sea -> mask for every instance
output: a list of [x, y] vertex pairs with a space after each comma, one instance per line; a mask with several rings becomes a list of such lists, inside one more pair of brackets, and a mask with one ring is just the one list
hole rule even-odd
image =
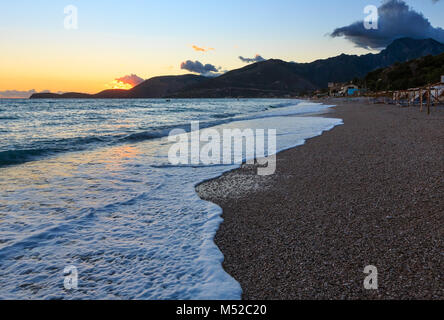
[[221, 131], [227, 128], [277, 130], [277, 152], [303, 144], [306, 140], [342, 124], [342, 120], [323, 115], [331, 106], [293, 99], [208, 99], [166, 100], [162, 99], [124, 100], [38, 100], [4, 99], [0, 101], [0, 299], [158, 299], [162, 300], [241, 299], [242, 287], [222, 267], [223, 255], [214, 243], [214, 237], [222, 220], [222, 209], [215, 204], [201, 200], [195, 190], [196, 185], [239, 167], [240, 163], [173, 165], [168, 156], [174, 142], [168, 137], [173, 130], [181, 129], [190, 136], [191, 122], [199, 121], [200, 129], [210, 128]]

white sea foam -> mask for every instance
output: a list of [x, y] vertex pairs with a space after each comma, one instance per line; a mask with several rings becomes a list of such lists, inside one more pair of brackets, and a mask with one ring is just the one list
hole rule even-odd
[[[241, 286], [222, 269], [223, 256], [214, 243], [214, 236], [221, 222], [221, 209], [214, 204], [201, 200], [195, 192], [195, 186], [203, 181], [216, 177], [239, 166], [171, 166], [166, 155], [171, 144], [164, 138], [70, 153], [17, 166], [1, 168], [0, 189], [0, 216], [3, 222], [0, 226], [0, 298], [129, 299], [241, 299]], [[218, 125], [215, 129], [222, 130], [226, 128], [277, 129], [277, 152], [305, 143], [306, 139], [314, 137], [342, 123], [340, 119], [294, 116], [325, 111], [328, 106], [303, 104], [279, 108], [238, 117], [234, 121]], [[67, 291], [63, 289], [63, 268], [76, 265], [79, 273], [79, 290]]]

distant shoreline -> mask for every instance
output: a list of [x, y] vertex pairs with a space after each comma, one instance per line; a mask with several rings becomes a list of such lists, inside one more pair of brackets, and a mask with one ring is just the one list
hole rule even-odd
[[[255, 170], [246, 166], [203, 184], [197, 189], [201, 198], [215, 203], [223, 208], [223, 222], [214, 240], [225, 256], [224, 269], [242, 285], [244, 299], [432, 299], [443, 300], [444, 296], [440, 286], [442, 241], [439, 229], [443, 224], [444, 199], [442, 177], [444, 173], [442, 136], [444, 125], [444, 110], [440, 107], [429, 116], [415, 107], [401, 108], [391, 105], [372, 105], [356, 102], [345, 104], [337, 99], [338, 108], [327, 116], [343, 118], [345, 124], [310, 140], [304, 145], [278, 154], [277, 173], [266, 179], [255, 175]], [[379, 273], [379, 290], [371, 291], [363, 289], [364, 268], [369, 265], [377, 266]]]
[[228, 97], [206, 98], [202, 97], [190, 98], [189, 97], [185, 98], [37, 98], [33, 99], [27, 98], [0, 98], [0, 100], [197, 100], [210, 99], [215, 100], [230, 99], [234, 100], [247, 99], [292, 99], [307, 100], [307, 98], [300, 97], [294, 96], [290, 97], [281, 96], [277, 97]]

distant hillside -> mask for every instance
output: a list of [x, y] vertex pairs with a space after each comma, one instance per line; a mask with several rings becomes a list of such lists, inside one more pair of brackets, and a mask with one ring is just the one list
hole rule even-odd
[[84, 99], [91, 98], [92, 95], [88, 94], [80, 93], [71, 92], [67, 93], [60, 94], [54, 93], [36, 93], [32, 95], [31, 95], [30, 99]]
[[377, 54], [369, 54], [360, 56], [343, 54], [339, 56], [309, 63], [291, 63], [273, 59], [249, 65], [240, 69], [229, 72], [221, 76], [184, 89], [172, 96], [179, 97], [206, 97], [210, 98], [225, 97], [281, 97], [287, 95], [298, 95], [299, 93], [327, 87], [329, 82], [345, 82], [360, 78], [377, 69], [389, 66], [397, 62], [402, 62], [428, 55], [436, 55], [444, 52], [444, 45], [432, 39], [418, 40], [405, 38], [396, 40], [384, 50]]
[[51, 93], [36, 93], [31, 96], [30, 99], [96, 99], [117, 98], [121, 97], [126, 99], [128, 92], [127, 90], [105, 90], [96, 94], [90, 94], [71, 92], [61, 94]]
[[182, 75], [178, 76], [168, 76], [151, 78], [143, 82], [137, 86], [129, 90], [105, 90], [96, 94], [70, 93], [59, 94], [49, 93], [37, 93], [32, 95], [30, 99], [111, 99], [142, 98], [161, 98], [172, 94], [186, 87], [208, 80], [208, 78], [197, 75]]
[[173, 97], [206, 97], [210, 98], [233, 97], [251, 97], [284, 96], [290, 94], [295, 94], [301, 91], [316, 89], [316, 86], [299, 75], [292, 70], [291, 64], [280, 60], [271, 59], [266, 61], [249, 65], [243, 68], [228, 72], [218, 77], [186, 88], [180, 92], [173, 95]]
[[115, 89], [108, 89], [110, 90], [105, 90], [93, 95], [89, 95], [89, 98], [97, 99], [101, 99], [120, 98], [129, 98], [129, 90]]
[[160, 98], [169, 96], [183, 89], [183, 88], [207, 81], [208, 79], [207, 77], [196, 75], [182, 75], [180, 76], [173, 76], [155, 77], [147, 80], [130, 90], [129, 91], [129, 98], [133, 97], [138, 98], [138, 97], [147, 98]]
[[215, 78], [209, 78], [193, 75], [157, 77], [147, 80], [130, 90], [107, 90], [94, 95], [71, 93], [61, 95], [51, 94], [34, 94], [31, 98], [170, 98], [214, 98], [237, 97], [281, 97], [298, 95], [302, 92], [311, 91], [327, 87], [329, 82], [345, 82], [364, 77], [370, 72], [380, 68], [384, 68], [399, 62], [403, 62], [429, 55], [437, 55], [444, 52], [444, 45], [432, 39], [417, 40], [408, 38], [397, 39], [384, 50], [377, 54], [368, 54], [360, 56], [343, 54], [339, 56], [309, 63], [301, 63], [287, 62], [273, 59], [249, 65], [240, 69], [234, 70]]
[[305, 64], [295, 64], [294, 71], [310, 81], [319, 88], [326, 88], [329, 82], [345, 82], [350, 81], [356, 78], [361, 78], [367, 75], [368, 73], [377, 69], [387, 67], [397, 62], [403, 62], [428, 55], [437, 55], [444, 52], [444, 44], [438, 42], [432, 39], [418, 40], [407, 38], [402, 38], [395, 41], [378, 54], [369, 54], [360, 56], [344, 54], [336, 57]]
[[363, 80], [369, 90], [375, 91], [392, 90], [403, 90], [423, 86], [430, 84], [439, 83], [441, 75], [444, 75], [444, 53], [436, 56], [428, 56], [402, 63], [396, 63], [392, 66], [374, 71], [368, 74]]

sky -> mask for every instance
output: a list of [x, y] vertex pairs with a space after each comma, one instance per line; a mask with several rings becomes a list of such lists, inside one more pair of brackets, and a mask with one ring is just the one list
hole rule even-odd
[[[144, 0], [109, 1], [95, 0], [5, 0], [1, 2], [0, 19], [0, 97], [26, 96], [34, 92], [65, 92], [70, 91], [94, 93], [109, 88], [130, 88], [144, 79], [162, 75], [175, 75], [193, 72], [211, 76], [257, 61], [273, 58], [298, 62], [308, 62], [341, 54], [357, 54], [374, 53], [394, 37], [405, 34], [419, 37], [429, 35], [438, 38], [444, 35], [444, 1], [422, 0], [369, 0], [254, 0], [168, 0], [158, 1]], [[381, 31], [371, 36], [359, 29], [365, 17], [364, 8], [370, 4], [385, 9], [386, 16], [381, 18]], [[63, 12], [68, 5], [73, 5], [77, 10], [77, 29], [67, 29], [65, 23], [67, 18], [71, 17], [72, 11]], [[387, 2], [395, 3], [395, 8], [387, 6]], [[407, 6], [408, 12], [401, 8], [400, 3]], [[396, 10], [404, 10], [403, 16]]]

